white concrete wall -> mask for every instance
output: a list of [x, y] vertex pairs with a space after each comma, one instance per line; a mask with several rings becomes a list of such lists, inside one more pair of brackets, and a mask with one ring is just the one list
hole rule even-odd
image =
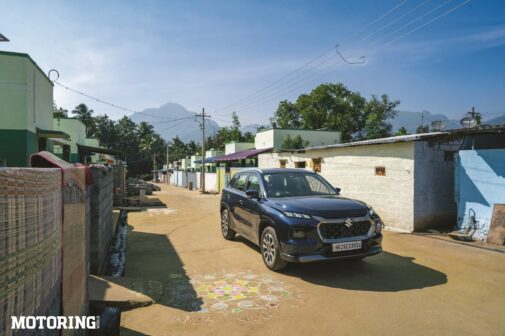
[[[409, 232], [414, 231], [414, 142], [402, 142], [399, 143], [347, 147], [319, 150], [312, 150], [302, 154], [276, 153], [259, 155], [259, 168], [279, 168], [279, 159], [287, 159], [286, 168], [294, 168], [294, 162], [303, 159], [307, 160], [306, 169], [310, 170], [310, 163], [312, 158], [321, 158], [321, 175], [325, 178], [334, 186], [342, 189], [342, 196], [353, 198], [363, 201], [374, 208], [381, 216], [386, 226], [395, 230]], [[375, 176], [375, 166], [384, 166], [386, 170], [386, 176]]]
[[225, 155], [231, 154], [240, 151], [255, 148], [255, 144], [253, 143], [237, 142], [233, 142], [231, 143], [225, 144]]
[[292, 138], [300, 135], [304, 141], [309, 141], [308, 147], [336, 144], [341, 142], [341, 133], [334, 131], [299, 130], [297, 129], [285, 129], [277, 128], [275, 129], [264, 130], [257, 133], [255, 137], [255, 148], [258, 149], [273, 147], [275, 151], [280, 150], [287, 135], [290, 135]]
[[[217, 179], [217, 174], [215, 173], [205, 173], [205, 190], [208, 192], [218, 192]], [[201, 188], [200, 179], [200, 172], [197, 172], [196, 175], [197, 181], [196, 188], [199, 189]]]

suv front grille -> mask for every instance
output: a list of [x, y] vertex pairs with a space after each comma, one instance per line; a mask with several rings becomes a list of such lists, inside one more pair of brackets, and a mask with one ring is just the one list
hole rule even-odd
[[371, 221], [369, 220], [362, 221], [352, 222], [352, 225], [348, 227], [345, 222], [339, 223], [329, 223], [323, 222], [319, 224], [319, 232], [323, 239], [336, 239], [349, 237], [366, 235], [369, 231], [371, 226]]

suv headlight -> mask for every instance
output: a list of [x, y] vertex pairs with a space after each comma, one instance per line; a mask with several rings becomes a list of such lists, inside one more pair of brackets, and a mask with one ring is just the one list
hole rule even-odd
[[295, 218], [299, 218], [308, 219], [313, 218], [310, 215], [301, 213], [285, 211], [284, 210], [283, 214], [288, 217]]

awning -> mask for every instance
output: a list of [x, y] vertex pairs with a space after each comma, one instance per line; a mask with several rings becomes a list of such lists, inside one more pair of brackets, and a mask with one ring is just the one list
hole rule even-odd
[[[207, 158], [206, 156], [205, 161], [206, 165], [208, 163], [214, 163], [217, 157], [218, 159], [218, 156], [217, 156], [213, 156], [215, 157], [209, 157]], [[202, 161], [200, 158], [199, 160], [195, 160], [194, 163], [197, 164], [201, 164], [202, 162]]]
[[70, 136], [66, 133], [62, 131], [52, 130], [44, 130], [37, 128], [36, 127], [36, 132], [38, 137], [45, 138], [61, 138], [70, 139]]
[[63, 138], [47, 138], [50, 140], [55, 143], [62, 145], [66, 145], [70, 146], [71, 144], [71, 142], [70, 141]]
[[215, 158], [215, 162], [224, 162], [235, 161], [249, 158], [268, 151], [272, 150], [272, 147], [268, 148], [258, 149], [250, 149], [237, 152], [222, 156], [217, 157]]
[[77, 144], [78, 150], [82, 152], [97, 153], [108, 154], [115, 155], [120, 153], [119, 151], [115, 150], [97, 147], [94, 147]]

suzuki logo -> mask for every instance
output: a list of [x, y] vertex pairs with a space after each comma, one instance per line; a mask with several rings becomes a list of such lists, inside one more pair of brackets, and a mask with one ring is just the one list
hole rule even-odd
[[352, 220], [348, 217], [344, 222], [346, 227], [349, 228], [353, 225], [353, 224]]

